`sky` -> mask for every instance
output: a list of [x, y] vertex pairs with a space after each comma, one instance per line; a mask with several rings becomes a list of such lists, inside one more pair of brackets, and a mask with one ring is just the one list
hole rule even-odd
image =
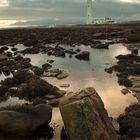
[[[0, 28], [11, 26], [41, 26], [39, 25], [47, 26], [57, 24], [81, 24], [86, 23], [86, 1], [88, 0], [0, 0]], [[140, 20], [140, 0], [93, 0], [93, 17], [96, 18], [111, 17], [117, 21], [125, 21], [136, 20]]]

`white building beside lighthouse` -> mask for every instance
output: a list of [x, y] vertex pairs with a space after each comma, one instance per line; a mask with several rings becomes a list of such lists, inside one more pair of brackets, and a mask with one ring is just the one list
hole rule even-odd
[[92, 4], [92, 0], [87, 0], [87, 24], [92, 24], [93, 20], [93, 16], [92, 11], [93, 13]]

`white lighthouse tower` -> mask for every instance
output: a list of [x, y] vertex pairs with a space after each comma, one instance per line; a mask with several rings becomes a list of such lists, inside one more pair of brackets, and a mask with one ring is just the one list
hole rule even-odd
[[92, 24], [93, 20], [93, 18], [92, 11], [93, 13], [92, 8], [92, 0], [87, 0], [87, 24]]

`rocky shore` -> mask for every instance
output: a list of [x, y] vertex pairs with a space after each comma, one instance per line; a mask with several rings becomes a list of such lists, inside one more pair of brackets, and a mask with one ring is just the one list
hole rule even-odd
[[[140, 25], [123, 25], [119, 25], [107, 25], [94, 27], [90, 26], [79, 26], [59, 28], [29, 29], [14, 29], [0, 30], [0, 75], [5, 75], [5, 79], [0, 82], [0, 102], [6, 101], [10, 97], [18, 97], [19, 99], [23, 99], [30, 102], [22, 105], [11, 106], [0, 108], [0, 137], [6, 137], [7, 132], [12, 138], [17, 137], [17, 139], [26, 140], [30, 139], [37, 140], [41, 138], [52, 139], [54, 130], [50, 126], [52, 115], [52, 108], [58, 106], [61, 98], [66, 94], [66, 92], [51, 84], [47, 80], [43, 80], [42, 77], [51, 78], [55, 78], [59, 80], [66, 78], [71, 74], [66, 70], [52, 67], [55, 60], [49, 58], [43, 65], [39, 66], [32, 65], [30, 58], [26, 57], [26, 55], [41, 54], [46, 54], [50, 56], [61, 58], [65, 58], [66, 56], [73, 57], [80, 61], [90, 62], [90, 52], [86, 50], [77, 49], [76, 46], [81, 45], [89, 46], [93, 49], [99, 49], [108, 50], [110, 44], [118, 43], [122, 43], [133, 52], [131, 54], [116, 56], [118, 60], [118, 64], [106, 69], [107, 72], [112, 73], [113, 71], [117, 72], [118, 79], [118, 83], [125, 86], [134, 93], [139, 102], [140, 100], [140, 57], [138, 53], [140, 46]], [[140, 107], [138, 103], [137, 105], [133, 105], [127, 108], [125, 114], [119, 116], [118, 121], [120, 125], [120, 130], [116, 134], [123, 136], [120, 138], [129, 140], [140, 137], [139, 118], [140, 118], [139, 113]], [[24, 49], [21, 50], [15, 46], [18, 44], [24, 44]], [[108, 42], [104, 42], [103, 40], [109, 40]], [[69, 46], [68, 48], [62, 45]], [[68, 85], [64, 84], [63, 87]]]
[[116, 56], [117, 61], [118, 59], [117, 65], [113, 66], [109, 68], [105, 69], [105, 71], [111, 74], [114, 70], [117, 73], [118, 81], [119, 84], [126, 87], [126, 89], [123, 89], [122, 92], [124, 94], [128, 94], [133, 93], [133, 95], [137, 98], [138, 102], [137, 104], [131, 105], [130, 106], [126, 108], [125, 113], [119, 116], [118, 121], [120, 125], [120, 129], [119, 132], [122, 136], [123, 134], [123, 139], [133, 139], [138, 138], [139, 140], [140, 134], [140, 120], [139, 122], [140, 116], [139, 117], [140, 111], [140, 69], [140, 36], [139, 38], [140, 32], [136, 34], [136, 32], [134, 31], [130, 34], [128, 34], [124, 44], [131, 52], [131, 53], [126, 55], [122, 55]]

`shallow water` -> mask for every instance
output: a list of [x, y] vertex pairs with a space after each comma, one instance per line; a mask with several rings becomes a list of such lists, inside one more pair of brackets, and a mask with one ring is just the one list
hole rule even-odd
[[[116, 64], [117, 60], [114, 57], [120, 54], [127, 54], [130, 52], [121, 44], [116, 44], [114, 45], [110, 45], [109, 50], [105, 50], [93, 49], [89, 47], [81, 45], [81, 46], [75, 48], [73, 49], [79, 48], [82, 50], [86, 50], [90, 51], [90, 61], [81, 61], [76, 59], [75, 57], [71, 58], [68, 57], [64, 58], [59, 57], [49, 56], [46, 54], [30, 55], [26, 55], [26, 56], [31, 58], [32, 62], [33, 65], [37, 65], [40, 66], [45, 63], [46, 63], [48, 59], [52, 59], [56, 61], [53, 63], [53, 67], [61, 69], [68, 70], [70, 74], [68, 78], [61, 80], [54, 78], [43, 77], [43, 79], [45, 79], [54, 85], [59, 87], [60, 89], [62, 84], [70, 84], [70, 87], [65, 89], [69, 92], [74, 92], [87, 87], [93, 87], [95, 88], [102, 99], [108, 112], [109, 116], [116, 117], [120, 114], [123, 113], [124, 109], [132, 103], [136, 102], [136, 98], [131, 94], [124, 95], [121, 93], [121, 89], [125, 87], [123, 87], [118, 85], [117, 80], [115, 73], [114, 73], [110, 75], [103, 70], [107, 67], [111, 67], [109, 66]], [[60, 132], [61, 129], [63, 125], [62, 119], [60, 114], [59, 109], [55, 108], [53, 112], [53, 117], [52, 122], [55, 122], [58, 127], [55, 131], [55, 135], [53, 139], [51, 140], [59, 140]]]
[[[59, 57], [49, 56], [46, 54], [24, 55], [31, 58], [31, 63], [34, 65], [39, 66], [43, 66], [41, 65], [48, 62], [46, 61], [52, 59], [56, 61], [52, 64], [53, 68], [57, 68], [67, 70], [70, 74], [71, 75], [67, 78], [62, 80], [59, 80], [55, 78], [41, 77], [56, 86], [58, 86], [59, 88], [67, 90], [69, 92], [74, 92], [87, 87], [93, 87], [95, 88], [102, 99], [108, 112], [109, 116], [116, 117], [120, 114], [123, 113], [124, 109], [132, 103], [136, 102], [137, 101], [135, 97], [131, 94], [124, 95], [121, 93], [121, 89], [125, 87], [123, 87], [118, 85], [117, 80], [115, 73], [114, 73], [110, 75], [103, 70], [107, 67], [111, 67], [109, 66], [116, 64], [117, 60], [114, 57], [120, 54], [127, 54], [130, 52], [121, 44], [116, 44], [114, 45], [110, 45], [109, 50], [92, 49], [90, 46], [83, 46], [83, 45], [75, 47], [74, 49], [80, 48], [82, 50], [86, 50], [90, 51], [90, 61], [81, 61], [76, 59], [75, 57], [71, 58], [70, 59], [68, 55], [64, 58]], [[58, 108], [54, 108], [53, 113], [52, 124], [56, 129], [54, 138], [51, 140], [60, 140], [60, 131], [63, 125], [62, 119]], [[70, 87], [65, 89], [60, 87], [62, 84], [70, 84]], [[17, 45], [17, 47], [19, 47], [20, 48], [21, 47]], [[68, 46], [65, 48], [69, 48]]]
[[34, 65], [40, 66], [45, 63], [46, 63], [48, 59], [52, 59], [56, 61], [52, 64], [54, 68], [57, 68], [66, 70], [71, 74], [68, 78], [61, 80], [54, 78], [43, 77], [43, 79], [45, 79], [54, 85], [58, 86], [59, 88], [63, 84], [70, 84], [70, 87], [65, 90], [70, 91], [68, 92], [74, 91], [74, 92], [87, 87], [93, 87], [95, 88], [102, 99], [109, 114], [111, 116], [115, 117], [122, 113], [126, 107], [127, 106], [136, 101], [136, 100], [131, 94], [125, 95], [122, 94], [120, 90], [125, 87], [118, 86], [116, 74], [114, 73], [110, 75], [103, 70], [107, 67], [111, 67], [109, 66], [116, 64], [117, 60], [114, 57], [120, 54], [127, 54], [130, 52], [121, 44], [116, 44], [114, 45], [110, 45], [109, 50], [105, 50], [93, 49], [87, 46], [80, 45], [82, 46], [78, 47], [78, 46], [74, 49], [79, 48], [82, 50], [86, 50], [90, 51], [90, 61], [81, 61], [76, 59], [75, 57], [71, 58], [67, 57], [65, 58], [50, 56], [46, 55], [48, 54], [27, 55], [26, 56], [26, 57], [30, 57], [32, 61], [30, 62]]

